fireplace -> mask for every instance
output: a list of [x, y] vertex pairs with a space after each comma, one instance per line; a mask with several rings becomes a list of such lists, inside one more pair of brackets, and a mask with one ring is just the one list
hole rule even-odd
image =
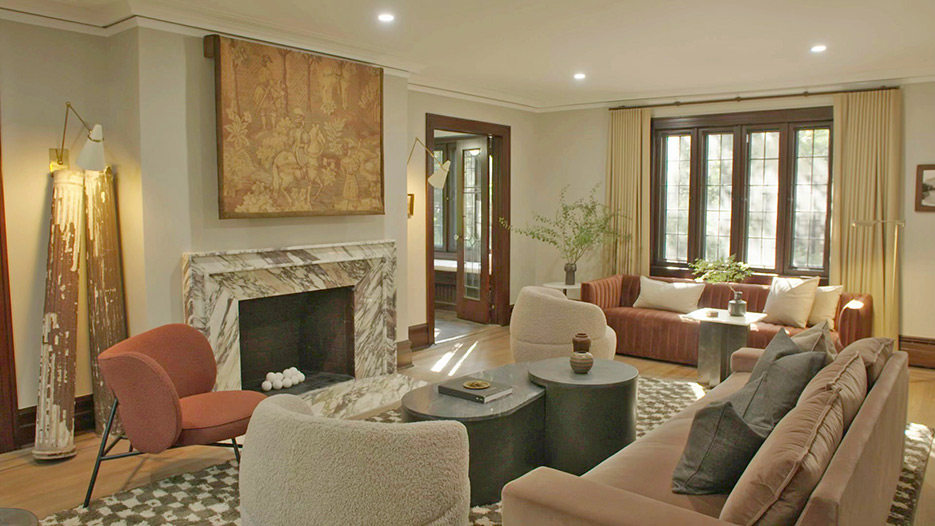
[[259, 390], [268, 372], [279, 372], [295, 366], [306, 375], [305, 382], [273, 392], [278, 393], [298, 394], [354, 378], [354, 330], [353, 287], [347, 286], [320, 290], [252, 299], [239, 302], [241, 384], [244, 389]]
[[[349, 328], [353, 336], [348, 341], [352, 351], [347, 363], [353, 372], [346, 372], [358, 380], [396, 372], [396, 269], [395, 246], [391, 240], [237, 251], [188, 253], [183, 255], [182, 268], [184, 309], [186, 323], [198, 329], [206, 336], [214, 351], [218, 370], [215, 390], [242, 389], [242, 379], [251, 378], [256, 381], [256, 372], [243, 376], [241, 369], [241, 310], [242, 304], [268, 298], [280, 298], [284, 301], [296, 301], [299, 308], [274, 307], [271, 312], [290, 313], [301, 310], [302, 302], [328, 303], [336, 300], [301, 295], [308, 292], [352, 296], [346, 303], [353, 311]], [[252, 366], [261, 369], [264, 377], [269, 368], [281, 371], [287, 367], [299, 367], [280, 358], [260, 357], [260, 364]], [[259, 331], [259, 340], [277, 339], [280, 330], [266, 328]], [[294, 319], [277, 321], [274, 317], [269, 323], [302, 324]], [[333, 357], [320, 363], [334, 365]], [[337, 292], [325, 292], [334, 289], [342, 289]]]

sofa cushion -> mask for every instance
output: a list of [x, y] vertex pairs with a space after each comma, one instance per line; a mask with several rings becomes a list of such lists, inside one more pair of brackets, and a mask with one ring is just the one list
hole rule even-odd
[[801, 394], [797, 405], [801, 405], [810, 398], [825, 390], [834, 390], [840, 392], [845, 429], [848, 428], [862, 405], [867, 393], [867, 373], [861, 356], [856, 349], [849, 349], [842, 353], [829, 365], [823, 369], [810, 381]]
[[761, 524], [766, 525], [793, 524], [803, 509], [809, 497], [824, 473], [844, 435], [844, 413], [839, 392], [835, 390], [822, 390], [805, 399], [784, 417], [765, 441], [727, 499], [720, 515], [721, 520], [741, 525]]
[[817, 288], [819, 284], [819, 277], [806, 279], [790, 278], [778, 278], [773, 279], [764, 309], [767, 316], [765, 320], [769, 322], [801, 328], [805, 328], [812, 309]]
[[738, 373], [731, 376], [702, 398], [667, 420], [639, 439], [606, 460], [581, 477], [683, 508], [693, 510], [712, 517], [717, 517], [726, 499], [727, 494], [697, 495], [684, 495], [673, 493], [671, 489], [672, 475], [687, 441], [692, 419], [696, 412], [714, 401], [722, 400], [743, 386], [749, 377], [749, 373]]
[[781, 418], [793, 407], [809, 381], [823, 366], [826, 358], [823, 352], [802, 352], [785, 332], [781, 330], [763, 357], [774, 356], [760, 376], [752, 375], [746, 385], [722, 401], [715, 402], [697, 412], [692, 423], [687, 445], [673, 475], [672, 489], [677, 493], [696, 494], [727, 493], [732, 488], [767, 436]]
[[640, 281], [640, 293], [633, 306], [637, 308], [646, 308], [663, 310], [681, 313], [688, 313], [698, 309], [698, 302], [705, 288], [705, 283], [685, 282], [670, 283], [641, 276]]
[[816, 289], [816, 293], [812, 308], [808, 320], [808, 325], [816, 325], [822, 322], [827, 322], [830, 330], [834, 330], [835, 317], [837, 313], [837, 307], [844, 287], [840, 285], [834, 286], [820, 286]]
[[790, 334], [791, 338], [799, 348], [805, 351], [810, 351], [823, 352], [827, 354], [827, 363], [831, 362], [837, 354], [837, 350], [831, 333], [830, 326], [827, 322], [822, 322], [803, 331], [794, 334]]
[[665, 360], [692, 364], [696, 363], [698, 335], [698, 321], [683, 319], [679, 313], [652, 309], [642, 309], [630, 307], [618, 307], [605, 310], [608, 325], [614, 328], [618, 339], [617, 352]]
[[863, 338], [849, 345], [845, 350], [853, 349], [859, 353], [866, 367], [867, 375], [868, 389], [874, 384], [879, 377], [887, 361], [893, 355], [893, 340], [888, 338]]

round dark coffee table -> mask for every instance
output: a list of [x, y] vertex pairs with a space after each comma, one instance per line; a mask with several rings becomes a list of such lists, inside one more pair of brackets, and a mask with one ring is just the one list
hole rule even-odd
[[469, 441], [469, 476], [471, 488], [470, 502], [472, 506], [488, 504], [500, 501], [501, 488], [507, 483], [545, 463], [543, 437], [544, 431], [544, 390], [528, 380], [527, 363], [508, 365], [469, 375], [473, 377], [513, 386], [512, 394], [486, 404], [474, 402], [438, 393], [437, 384], [421, 387], [403, 395], [401, 406], [404, 422], [432, 420], [458, 420], [466, 426]]
[[612, 360], [595, 359], [593, 368], [586, 374], [577, 374], [571, 370], [568, 358], [562, 357], [533, 362], [528, 365], [529, 378], [532, 382], [545, 388], [545, 435], [550, 467], [580, 476], [636, 439], [636, 407], [638, 370], [630, 365]]
[[17, 526], [38, 526], [38, 519], [34, 514], [26, 510], [9, 508], [0, 508], [0, 525]]

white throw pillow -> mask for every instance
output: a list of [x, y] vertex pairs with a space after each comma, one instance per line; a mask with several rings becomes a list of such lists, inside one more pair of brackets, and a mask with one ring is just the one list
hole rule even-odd
[[698, 309], [698, 302], [705, 288], [705, 283], [679, 282], [670, 283], [641, 276], [640, 281], [640, 294], [634, 304], [635, 308], [646, 308], [671, 311], [681, 313], [688, 313]]
[[843, 286], [830, 286], [818, 287], [816, 293], [811, 312], [808, 319], [808, 325], [812, 326], [827, 321], [830, 330], [834, 330], [834, 325], [836, 312], [840, 297], [843, 291]]
[[777, 278], [772, 279], [770, 290], [766, 301], [764, 310], [767, 315], [764, 321], [771, 323], [801, 328], [805, 328], [811, 312], [819, 282], [818, 277], [808, 279], [790, 278]]

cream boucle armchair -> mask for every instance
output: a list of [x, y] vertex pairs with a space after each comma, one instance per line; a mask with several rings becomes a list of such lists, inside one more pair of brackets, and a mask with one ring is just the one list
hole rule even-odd
[[572, 349], [572, 337], [579, 332], [587, 333], [592, 340], [591, 351], [595, 358], [614, 359], [617, 339], [615, 332], [607, 325], [605, 315], [599, 307], [593, 304], [568, 299], [558, 290], [542, 287], [529, 286], [522, 289], [514, 306], [510, 327], [511, 346], [515, 362], [530, 361], [571, 355]]
[[278, 395], [265, 399], [255, 410], [247, 431], [240, 469], [240, 497], [243, 526], [297, 526], [325, 524], [346, 525], [464, 525], [468, 523], [470, 487], [468, 477], [468, 438], [464, 425], [455, 421], [390, 424], [323, 418], [309, 415], [306, 401], [291, 395]]

